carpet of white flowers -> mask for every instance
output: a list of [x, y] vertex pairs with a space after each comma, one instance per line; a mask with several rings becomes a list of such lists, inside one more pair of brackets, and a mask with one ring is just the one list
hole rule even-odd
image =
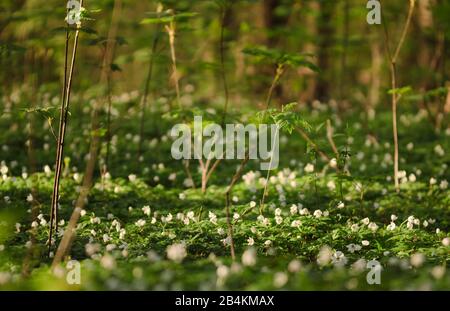
[[[266, 207], [261, 212], [259, 206], [266, 179], [257, 162], [251, 161], [233, 191], [232, 220], [236, 259], [232, 261], [225, 211], [225, 190], [239, 163], [235, 161], [223, 161], [209, 180], [206, 195], [199, 190], [200, 178], [195, 161], [190, 163], [196, 187], [192, 188], [181, 163], [170, 158], [171, 141], [166, 134], [172, 124], [163, 120], [157, 108], [149, 115], [144, 140], [145, 152], [138, 158], [137, 151], [139, 140], [135, 108], [128, 109], [127, 103], [136, 100], [136, 94], [126, 94], [113, 100], [115, 124], [110, 169], [102, 175], [97, 171], [96, 181], [79, 222], [70, 257], [81, 262], [81, 285], [67, 284], [63, 264], [58, 274], [50, 272], [51, 256], [47, 256], [48, 223], [54, 170], [55, 141], [46, 118], [36, 117], [34, 129], [36, 172], [30, 172], [27, 152], [28, 134], [25, 115], [5, 110], [0, 119], [0, 289], [129, 290], [205, 290], [228, 289], [259, 290], [285, 289], [298, 290], [330, 290], [335, 289], [450, 290], [449, 262], [450, 258], [450, 191], [448, 185], [450, 178], [450, 129], [435, 134], [423, 112], [403, 111], [400, 120], [400, 146], [401, 192], [396, 194], [392, 179], [392, 149], [389, 116], [381, 113], [375, 120], [361, 121], [359, 112], [354, 111], [339, 117], [327, 104], [315, 103], [314, 109], [303, 107], [304, 118], [314, 126], [330, 117], [334, 126], [339, 150], [345, 151], [347, 175], [335, 171], [336, 159], [327, 162], [307, 152], [306, 144], [298, 134], [282, 135], [280, 148], [281, 160], [279, 168], [270, 174]], [[71, 115], [61, 190], [57, 242], [61, 239], [79, 192], [89, 143], [88, 107]], [[375, 259], [381, 263], [381, 284], [367, 284], [367, 262]], [[324, 152], [332, 154], [324, 129], [317, 128], [311, 135]], [[23, 273], [25, 260], [30, 254], [32, 230], [37, 233], [29, 274]], [[40, 208], [39, 216], [32, 222], [31, 209], [34, 203]], [[20, 103], [20, 93], [12, 99]], [[50, 96], [42, 100], [53, 101]]]

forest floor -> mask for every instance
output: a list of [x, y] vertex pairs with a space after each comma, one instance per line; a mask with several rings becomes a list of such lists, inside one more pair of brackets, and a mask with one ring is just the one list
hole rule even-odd
[[[81, 218], [70, 258], [81, 262], [81, 285], [69, 285], [64, 274], [53, 275], [49, 268], [52, 259], [46, 256], [55, 148], [54, 138], [44, 117], [35, 115], [33, 134], [37, 172], [30, 173], [26, 144], [28, 137], [27, 125], [29, 113], [4, 113], [0, 119], [1, 160], [0, 198], [0, 289], [87, 290], [213, 290], [220, 289], [265, 290], [280, 289], [303, 290], [381, 289], [400, 290], [450, 290], [449, 264], [450, 260], [450, 190], [447, 182], [450, 178], [450, 129], [436, 133], [425, 115], [402, 108], [399, 126], [401, 185], [399, 194], [395, 191], [392, 179], [392, 146], [391, 119], [388, 112], [379, 111], [374, 119], [366, 120], [360, 111], [354, 110], [340, 117], [326, 105], [315, 103], [314, 109], [305, 107], [299, 111], [314, 129], [310, 136], [330, 158], [334, 157], [326, 136], [326, 126], [318, 126], [329, 118], [334, 127], [334, 139], [339, 151], [348, 153], [346, 167], [350, 174], [341, 174], [319, 157], [307, 152], [306, 142], [295, 132], [281, 137], [280, 150], [281, 160], [279, 168], [271, 174], [269, 192], [264, 210], [259, 210], [265, 172], [258, 171], [258, 162], [252, 160], [232, 193], [233, 236], [237, 254], [235, 262], [231, 260], [225, 209], [225, 190], [238, 165], [239, 161], [223, 161], [211, 177], [206, 194], [201, 193], [197, 162], [191, 161], [190, 166], [197, 188], [187, 187], [186, 174], [181, 163], [170, 157], [171, 140], [167, 134], [173, 124], [163, 118], [157, 109], [147, 115], [143, 156], [138, 156], [139, 112], [121, 101], [113, 112], [113, 133], [109, 174], [97, 179]], [[78, 195], [89, 145], [89, 112], [75, 109], [70, 116], [64, 174], [61, 185], [60, 214], [57, 237], [60, 241]], [[23, 264], [28, 252], [32, 224], [36, 230], [38, 256], [32, 260], [30, 277], [22, 278]], [[367, 262], [376, 259], [382, 266], [380, 284], [369, 284]], [[34, 203], [41, 209], [36, 223], [31, 224], [31, 208]], [[255, 112], [244, 110], [238, 115], [241, 120]]]

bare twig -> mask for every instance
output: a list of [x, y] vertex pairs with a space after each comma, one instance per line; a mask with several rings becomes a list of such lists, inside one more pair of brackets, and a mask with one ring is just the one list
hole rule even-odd
[[415, 0], [409, 0], [409, 9], [408, 14], [400, 39], [393, 55], [391, 52], [389, 42], [389, 33], [387, 27], [383, 20], [383, 25], [385, 37], [387, 54], [390, 62], [391, 81], [392, 93], [392, 106], [393, 128], [394, 152], [394, 182], [396, 191], [399, 192], [400, 191], [398, 174], [399, 168], [399, 156], [398, 137], [397, 114], [397, 106], [399, 99], [397, 92], [397, 69], [396, 65], [398, 58], [400, 52], [407, 34], [412, 18], [414, 10], [415, 4]]
[[335, 154], [337, 160], [339, 157], [339, 153], [335, 143], [333, 137], [334, 132], [331, 123], [331, 122], [328, 118], [327, 123], [327, 138], [330, 145], [332, 149]]
[[175, 22], [171, 20], [170, 24], [165, 26], [165, 28], [168, 34], [169, 38], [170, 48], [171, 52], [172, 68], [172, 78], [175, 85], [177, 100], [178, 108], [180, 109], [182, 108], [181, 103], [181, 99], [179, 81], [179, 74], [177, 68], [177, 61], [175, 47], [175, 35], [176, 31]]
[[[155, 56], [156, 51], [159, 39], [159, 34], [160, 28], [158, 25], [154, 32], [153, 39], [150, 57], [148, 70], [143, 93], [141, 101], [141, 109], [140, 132], [140, 136], [138, 150], [138, 157], [140, 157], [143, 151], [143, 141], [145, 126], [145, 116], [148, 98], [150, 87], [150, 83], [152, 79]], [[158, 6], [157, 13], [157, 17], [159, 14], [162, 10], [162, 6]]]

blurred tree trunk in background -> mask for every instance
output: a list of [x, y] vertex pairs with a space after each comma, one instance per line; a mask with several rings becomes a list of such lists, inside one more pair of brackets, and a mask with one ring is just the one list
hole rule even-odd
[[[321, 71], [319, 75], [315, 90], [315, 98], [321, 100], [326, 100], [330, 98], [330, 88], [329, 73], [331, 70], [330, 55], [334, 40], [334, 29], [332, 23], [333, 15], [336, 5], [335, 1], [323, 0], [319, 0], [318, 33], [317, 39], [318, 44], [317, 59], [317, 64]], [[328, 75], [324, 74], [328, 71]]]
[[278, 17], [275, 13], [277, 7], [281, 4], [281, 0], [263, 0], [263, 15], [264, 25], [266, 29], [266, 36], [267, 36], [265, 44], [269, 47], [276, 47], [280, 36], [273, 35], [275, 30], [275, 34], [277, 29], [285, 25], [288, 19]]
[[[307, 29], [310, 38], [316, 38], [318, 30], [317, 27], [317, 20], [314, 14], [310, 13], [319, 11], [319, 6], [318, 2], [314, 1], [309, 1], [307, 2], [303, 1], [303, 14], [301, 17], [304, 21], [305, 28]], [[299, 71], [301, 76], [306, 80], [306, 84], [305, 89], [300, 95], [299, 100], [305, 102], [313, 100], [314, 98], [317, 87], [317, 74], [309, 70], [305, 70], [305, 68], [300, 68]], [[312, 40], [307, 40], [307, 43], [305, 44], [302, 52], [306, 53], [310, 53], [316, 55], [317, 51], [317, 47]]]
[[418, 52], [413, 51], [416, 57], [416, 62], [420, 70], [421, 79], [419, 87], [420, 89], [424, 90], [430, 87], [434, 84], [433, 82], [434, 70], [430, 67], [432, 64], [433, 53], [431, 49], [435, 36], [434, 32], [431, 33], [433, 25], [433, 16], [430, 8], [431, 2], [430, 0], [420, 0], [418, 3], [418, 11], [416, 17], [415, 25], [418, 36]]
[[349, 0], [343, 0], [343, 10], [344, 14], [342, 26], [343, 30], [342, 31], [342, 37], [341, 42], [342, 46], [341, 61], [340, 67], [339, 90], [339, 100], [343, 101], [348, 99], [347, 92], [347, 64], [348, 52], [350, 29], [350, 5]]
[[379, 37], [373, 40], [370, 44], [371, 56], [371, 79], [368, 97], [368, 101], [369, 109], [373, 109], [380, 101], [380, 92], [382, 72], [383, 56], [382, 52]]
[[[278, 16], [276, 13], [277, 8], [282, 5], [282, 1], [278, 0], [263, 0], [262, 5], [262, 20], [265, 31], [264, 45], [270, 48], [277, 48], [279, 44], [279, 40], [280, 36], [276, 34], [283, 27], [285, 27], [288, 21], [288, 18]], [[261, 72], [264, 76], [269, 77], [273, 77], [275, 70], [275, 66], [263, 66]], [[283, 89], [281, 85], [277, 85], [274, 91], [274, 98], [279, 99], [283, 98]], [[267, 85], [265, 84], [260, 86], [261, 91], [267, 89]], [[275, 100], [274, 103], [283, 104], [280, 102]]]

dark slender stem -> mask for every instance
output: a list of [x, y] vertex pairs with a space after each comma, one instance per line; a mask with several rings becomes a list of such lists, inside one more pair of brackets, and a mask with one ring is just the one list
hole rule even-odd
[[141, 110], [140, 131], [140, 137], [138, 149], [138, 157], [142, 156], [143, 148], [143, 140], [145, 129], [145, 118], [147, 105], [147, 101], [150, 88], [150, 83], [152, 79], [155, 55], [159, 39], [159, 26], [155, 31], [152, 44], [149, 65], [145, 84], [144, 88], [144, 92], [142, 98]]
[[228, 110], [229, 96], [228, 82], [227, 82], [225, 66], [225, 54], [224, 39], [226, 15], [227, 11], [226, 10], [226, 4], [221, 7], [222, 12], [221, 25], [220, 48], [221, 73], [222, 77], [225, 99], [224, 110], [222, 120], [222, 125], [223, 127], [225, 123]]
[[[61, 171], [62, 171], [65, 135], [67, 125], [70, 101], [71, 89], [72, 84], [79, 37], [79, 27], [78, 25], [75, 33], [74, 44], [72, 51], [71, 62], [69, 72], [67, 72], [68, 66], [68, 60], [69, 30], [67, 27], [66, 34], [65, 65], [64, 82], [63, 93], [64, 93], [62, 105], [61, 105], [59, 129], [57, 145], [55, 169], [55, 175], [52, 196], [50, 225], [48, 254], [50, 255], [54, 230], [56, 232], [58, 213], [58, 207], [60, 184]], [[80, 3], [82, 6], [82, 1]]]

